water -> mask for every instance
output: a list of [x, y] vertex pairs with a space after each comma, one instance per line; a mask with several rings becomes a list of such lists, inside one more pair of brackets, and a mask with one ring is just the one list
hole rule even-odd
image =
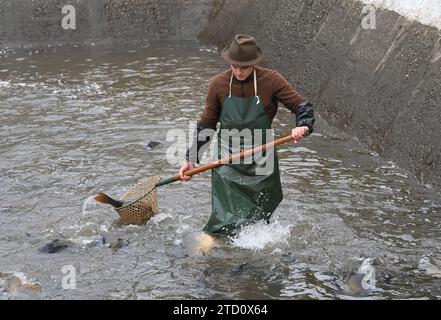
[[[287, 240], [291, 231], [292, 225], [282, 225], [277, 219], [273, 219], [272, 223], [268, 224], [265, 222], [258, 222], [252, 225], [247, 226], [243, 227], [239, 233], [235, 236], [230, 239], [233, 245], [241, 248], [255, 250], [261, 250], [271, 245], [280, 244], [284, 243], [288, 244]], [[278, 252], [282, 252], [279, 248]]]
[[[222, 243], [207, 256], [192, 255], [192, 238], [204, 227], [210, 212], [210, 175], [206, 173], [197, 176], [191, 182], [170, 184], [157, 189], [161, 212], [144, 226], [121, 226], [116, 223], [117, 214], [110, 206], [95, 203], [90, 197], [102, 191], [117, 198], [141, 177], [156, 175], [163, 177], [175, 174], [180, 165], [166, 163], [165, 154], [171, 143], [164, 140], [170, 128], [188, 130], [189, 121], [196, 120], [202, 110], [209, 79], [226, 66], [213, 50], [194, 43], [159, 43], [148, 46], [132, 48], [56, 49], [3, 54], [0, 63], [1, 182], [0, 189], [0, 272], [10, 275], [16, 273], [41, 285], [37, 299], [194, 299], [198, 298], [289, 299], [378, 299], [437, 298], [441, 297], [440, 228], [441, 196], [429, 189], [418, 185], [410, 174], [364, 150], [356, 140], [329, 126], [319, 117], [314, 134], [297, 145], [283, 145], [279, 149], [284, 199], [273, 217], [273, 225], [258, 224], [245, 229], [234, 238]], [[286, 135], [294, 122], [292, 115], [281, 108], [273, 126], [279, 136]], [[71, 247], [54, 254], [39, 252], [40, 247], [55, 239], [71, 241]], [[68, 266], [72, 266], [76, 276], [75, 288], [62, 288]], [[128, 240], [130, 244], [117, 250], [109, 246], [119, 238]], [[13, 294], [3, 293], [0, 298], [11, 299], [23, 297], [19, 290]], [[162, 142], [155, 148], [148, 148], [149, 141]]]

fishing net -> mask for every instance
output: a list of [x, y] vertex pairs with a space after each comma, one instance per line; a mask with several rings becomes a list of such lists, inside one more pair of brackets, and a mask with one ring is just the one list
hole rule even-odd
[[157, 200], [157, 192], [155, 186], [159, 181], [161, 179], [157, 176], [144, 178], [142, 179], [132, 186], [129, 189], [120, 199], [125, 203], [120, 207], [115, 209], [120, 216], [123, 224], [134, 224], [139, 225], [144, 224], [159, 211]]

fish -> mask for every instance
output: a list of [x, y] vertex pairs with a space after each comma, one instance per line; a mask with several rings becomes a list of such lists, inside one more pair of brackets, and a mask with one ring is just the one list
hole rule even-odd
[[124, 206], [124, 201], [118, 200], [116, 200], [107, 195], [103, 193], [99, 193], [93, 198], [97, 201], [103, 203], [109, 204], [116, 208], [120, 208], [120, 207]]
[[155, 141], [151, 141], [147, 144], [147, 148], [149, 149], [153, 149], [160, 145], [162, 143]]
[[42, 292], [42, 287], [40, 283], [31, 281], [28, 280], [25, 274], [21, 273], [4, 273], [0, 272], [0, 293], [6, 294], [9, 296], [15, 296], [19, 294], [38, 294]]
[[218, 239], [203, 232], [196, 231], [186, 234], [183, 240], [183, 244], [186, 252], [191, 256], [204, 256], [208, 255], [213, 248], [219, 247], [219, 243]]
[[212, 236], [211, 236], [205, 233], [201, 233], [197, 239], [196, 252], [197, 255], [204, 255], [202, 256], [208, 255], [211, 250], [218, 245], [217, 244], [215, 240]]
[[103, 246], [106, 244], [106, 240], [105, 236], [101, 235], [96, 235], [88, 237], [81, 236], [76, 238], [72, 238], [68, 240], [55, 239], [46, 244], [39, 248], [39, 252], [53, 254], [58, 253], [68, 248], [75, 246], [80, 246], [83, 248], [88, 247]]
[[245, 263], [242, 263], [234, 267], [232, 270], [233, 273], [239, 273], [245, 269], [248, 264], [248, 262], [243, 262]]
[[363, 292], [364, 290], [362, 283], [363, 279], [366, 276], [358, 273], [352, 273], [347, 281], [347, 285], [351, 293], [357, 295]]
[[52, 254], [60, 252], [67, 248], [73, 244], [70, 240], [66, 240], [55, 239], [50, 242], [46, 244], [39, 248], [39, 251], [44, 253], [48, 253]]
[[111, 243], [109, 247], [115, 250], [120, 249], [129, 245], [131, 243], [128, 240], [119, 238], [118, 237], [117, 241]]

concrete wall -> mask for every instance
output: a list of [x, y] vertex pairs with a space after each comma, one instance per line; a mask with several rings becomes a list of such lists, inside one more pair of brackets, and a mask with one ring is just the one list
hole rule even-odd
[[[49, 45], [77, 44], [79, 45], [111, 43], [145, 43], [152, 40], [195, 39], [208, 13], [209, 0], [0, 0], [0, 47], [41, 47]], [[76, 30], [64, 30], [61, 23], [64, 16], [61, 9], [68, 4], [74, 6], [76, 13]]]
[[383, 8], [395, 11], [404, 16], [419, 21], [424, 24], [434, 26], [441, 29], [441, 4], [439, 0], [417, 0], [419, 1], [411, 0], [360, 0], [364, 3], [368, 4], [372, 4], [378, 8]]
[[[135, 43], [163, 39], [171, 40], [196, 39], [222, 47], [229, 43], [236, 32], [253, 34], [269, 57], [267, 63], [276, 68], [290, 80], [298, 90], [316, 105], [316, 110], [334, 124], [358, 137], [361, 142], [387, 159], [391, 159], [411, 171], [425, 184], [432, 184], [437, 190], [441, 190], [441, 125], [441, 35], [439, 29], [408, 20], [396, 12], [380, 9], [376, 12], [376, 30], [363, 29], [361, 23], [363, 16], [361, 2], [354, 0], [133, 0], [0, 0], [0, 47], [41, 46], [50, 44]], [[72, 3], [77, 9], [77, 30], [63, 30], [61, 26], [61, 7]]]

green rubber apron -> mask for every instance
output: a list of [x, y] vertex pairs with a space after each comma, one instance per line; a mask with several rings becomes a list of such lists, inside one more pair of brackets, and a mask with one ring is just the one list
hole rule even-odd
[[[227, 165], [223, 165], [212, 170], [212, 213], [207, 224], [203, 230], [208, 233], [223, 236], [231, 235], [238, 228], [263, 219], [268, 220], [283, 198], [276, 148], [271, 148], [264, 154], [258, 157]], [[261, 145], [273, 139], [271, 128], [271, 121], [265, 111], [261, 100], [257, 94], [257, 84], [256, 73], [254, 69], [254, 82], [255, 96], [248, 98], [243, 98], [231, 96], [231, 90], [233, 75], [232, 73], [230, 83], [230, 93], [225, 99], [219, 121], [221, 125], [217, 139], [218, 160], [242, 150]], [[225, 130], [234, 137], [231, 131], [225, 129], [237, 129], [236, 137], [240, 136], [240, 132], [247, 132], [248, 136], [242, 135], [242, 139], [238, 138], [241, 143], [231, 143], [232, 139], [225, 135]], [[266, 132], [271, 132], [270, 139], [266, 136]]]

